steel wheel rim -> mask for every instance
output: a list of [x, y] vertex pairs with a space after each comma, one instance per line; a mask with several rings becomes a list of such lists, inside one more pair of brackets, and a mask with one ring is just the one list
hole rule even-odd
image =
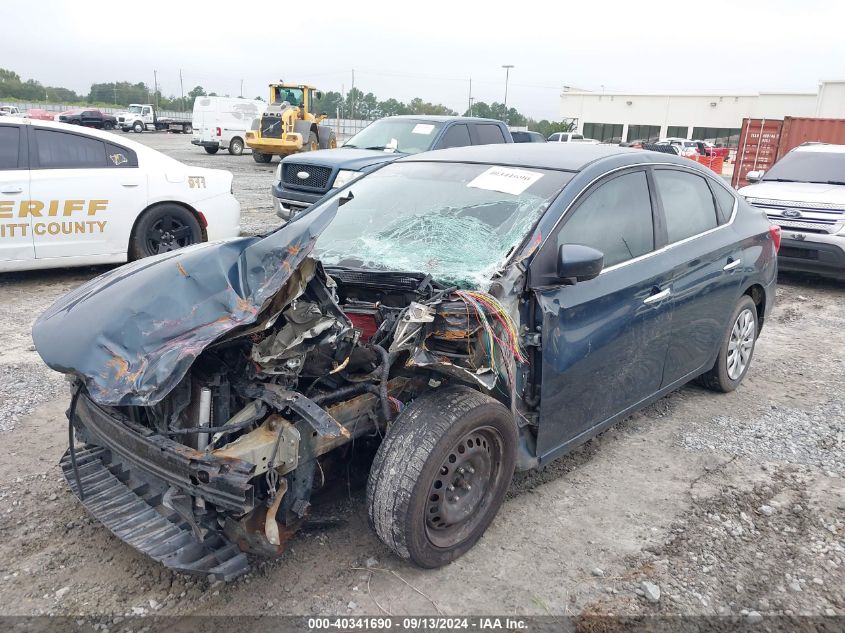
[[756, 335], [756, 320], [752, 310], [745, 308], [738, 316], [732, 328], [728, 344], [728, 351], [726, 363], [728, 376], [732, 380], [736, 380], [741, 377], [749, 365]]
[[173, 215], [167, 214], [155, 221], [147, 232], [146, 241], [147, 249], [150, 254], [158, 254], [172, 251], [193, 244], [193, 238], [191, 227]]
[[499, 432], [492, 427], [487, 426], [473, 429], [455, 443], [439, 468], [430, 486], [424, 510], [425, 529], [428, 540], [436, 547], [447, 549], [458, 545], [470, 535], [481, 522], [489, 509], [498, 483], [502, 476], [502, 461], [504, 453], [503, 440]]

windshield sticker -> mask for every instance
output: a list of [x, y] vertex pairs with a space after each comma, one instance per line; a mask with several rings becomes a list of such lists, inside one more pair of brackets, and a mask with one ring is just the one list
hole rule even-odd
[[412, 131], [413, 134], [430, 135], [433, 131], [435, 127], [433, 124], [424, 124], [420, 123], [416, 124]]
[[469, 187], [517, 195], [521, 194], [542, 177], [542, 173], [519, 169], [503, 167], [492, 167], [479, 175], [466, 185]]

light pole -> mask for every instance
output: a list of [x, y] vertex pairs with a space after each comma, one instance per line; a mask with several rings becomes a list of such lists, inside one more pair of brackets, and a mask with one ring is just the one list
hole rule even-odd
[[507, 64], [502, 66], [506, 71], [505, 91], [504, 102], [505, 123], [507, 124], [508, 122], [507, 98], [508, 90], [509, 70], [515, 66], [513, 65]]

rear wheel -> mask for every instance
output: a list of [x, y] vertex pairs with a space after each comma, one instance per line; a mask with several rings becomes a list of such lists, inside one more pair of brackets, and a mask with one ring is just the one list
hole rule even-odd
[[319, 141], [318, 137], [316, 133], [312, 131], [309, 135], [307, 142], [303, 146], [302, 151], [315, 151], [319, 149]]
[[260, 163], [270, 163], [272, 159], [272, 155], [259, 152], [253, 150], [253, 158], [255, 162]]
[[183, 126], [182, 131], [185, 134], [191, 134], [193, 130], [193, 129], [191, 124], [187, 124]]
[[244, 148], [244, 144], [243, 140], [238, 137], [236, 137], [231, 140], [228, 148], [228, 152], [232, 155], [238, 156], [242, 155]]
[[708, 389], [727, 393], [736, 389], [742, 381], [748, 370], [752, 359], [758, 331], [757, 308], [753, 300], [747, 296], [743, 296], [737, 305], [731, 317], [729, 329], [721, 343], [719, 354], [713, 368], [699, 378], [699, 382]]
[[107, 121], [103, 123], [103, 129], [106, 130], [112, 130], [114, 126], [113, 125], [111, 122]]
[[204, 146], [205, 151], [209, 154], [215, 154], [218, 152], [219, 148], [218, 146]]
[[334, 132], [335, 131], [330, 131], [327, 146], [328, 149], [333, 149], [337, 148], [337, 143], [336, 136]]
[[510, 412], [502, 404], [490, 397], [465, 387], [455, 387], [425, 394], [406, 407], [390, 429], [373, 462], [367, 489], [367, 507], [371, 526], [382, 541], [399, 556], [426, 568], [442, 567], [465, 553], [477, 542], [494, 518], [501, 504], [514, 472], [517, 431]]
[[129, 252], [130, 261], [153, 255], [172, 251], [202, 241], [202, 230], [195, 216], [185, 208], [174, 204], [164, 204], [152, 208], [144, 212], [137, 222], [130, 239]]

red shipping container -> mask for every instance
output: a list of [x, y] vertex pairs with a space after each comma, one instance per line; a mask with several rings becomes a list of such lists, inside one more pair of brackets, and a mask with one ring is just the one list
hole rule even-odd
[[744, 119], [740, 136], [732, 182], [733, 187], [740, 188], [748, 184], [746, 177], [749, 171], [769, 170], [773, 164], [791, 150], [803, 143], [814, 142], [845, 144], [845, 119], [830, 119], [799, 117], [785, 117], [783, 121], [772, 119]]

